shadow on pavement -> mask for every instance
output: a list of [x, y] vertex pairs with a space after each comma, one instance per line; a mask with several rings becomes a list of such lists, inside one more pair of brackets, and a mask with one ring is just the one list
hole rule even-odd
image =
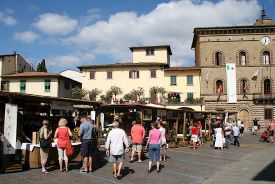
[[252, 179], [255, 181], [275, 181], [275, 177], [274, 173], [275, 167], [275, 160], [272, 162], [267, 166], [259, 173], [257, 173], [259, 174]]

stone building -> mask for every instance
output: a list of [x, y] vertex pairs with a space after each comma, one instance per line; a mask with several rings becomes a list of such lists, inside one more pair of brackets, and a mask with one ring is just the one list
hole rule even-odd
[[[258, 118], [263, 127], [266, 127], [268, 122], [274, 118], [275, 102], [275, 50], [275, 22], [268, 18], [263, 10], [261, 19], [256, 20], [255, 25], [231, 26], [195, 28], [192, 47], [195, 51], [195, 66], [201, 68], [201, 96], [205, 98], [205, 106], [206, 110], [214, 110], [237, 111], [240, 119], [244, 121], [246, 128], [251, 127], [254, 118]], [[236, 91], [237, 103], [227, 103], [228, 93], [228, 89], [227, 85], [228, 81], [234, 79], [226, 76], [226, 63], [234, 63], [236, 68], [236, 82], [234, 82]]]

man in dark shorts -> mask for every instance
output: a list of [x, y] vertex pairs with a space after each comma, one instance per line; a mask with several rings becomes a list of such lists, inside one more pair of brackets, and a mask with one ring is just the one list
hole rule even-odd
[[[93, 146], [92, 139], [92, 131], [93, 127], [91, 123], [86, 120], [88, 119], [84, 118], [82, 120], [83, 123], [81, 123], [79, 133], [78, 131], [78, 135], [82, 138], [81, 145], [81, 156], [83, 157], [83, 161], [84, 169], [83, 171], [89, 173], [87, 172], [92, 172], [92, 163], [93, 149], [92, 144]], [[89, 170], [88, 168], [89, 166]]]

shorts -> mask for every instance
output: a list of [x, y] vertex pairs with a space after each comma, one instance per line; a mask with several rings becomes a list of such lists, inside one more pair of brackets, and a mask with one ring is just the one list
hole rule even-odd
[[82, 157], [92, 157], [93, 155], [93, 144], [91, 139], [83, 139], [81, 143], [81, 145], [80, 152]]
[[66, 149], [64, 148], [57, 148], [58, 152], [59, 161], [60, 160], [68, 160], [67, 154], [66, 153]]
[[198, 135], [192, 135], [191, 138], [192, 142], [198, 142]]
[[109, 161], [109, 162], [114, 163], [118, 163], [123, 162], [125, 158], [124, 154], [120, 155], [114, 155], [110, 154]]
[[136, 152], [141, 152], [142, 150], [142, 145], [141, 144], [137, 144], [133, 143], [132, 148], [133, 151]]

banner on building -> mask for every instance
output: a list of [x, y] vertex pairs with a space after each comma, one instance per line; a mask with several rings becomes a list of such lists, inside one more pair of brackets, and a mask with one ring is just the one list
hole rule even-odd
[[4, 154], [15, 154], [17, 139], [17, 115], [18, 109], [17, 105], [10, 104], [6, 104], [5, 107], [5, 112], [4, 131]]
[[237, 94], [236, 90], [237, 92], [236, 85], [236, 67], [235, 63], [226, 63], [226, 68], [227, 84], [227, 103], [237, 103]]

